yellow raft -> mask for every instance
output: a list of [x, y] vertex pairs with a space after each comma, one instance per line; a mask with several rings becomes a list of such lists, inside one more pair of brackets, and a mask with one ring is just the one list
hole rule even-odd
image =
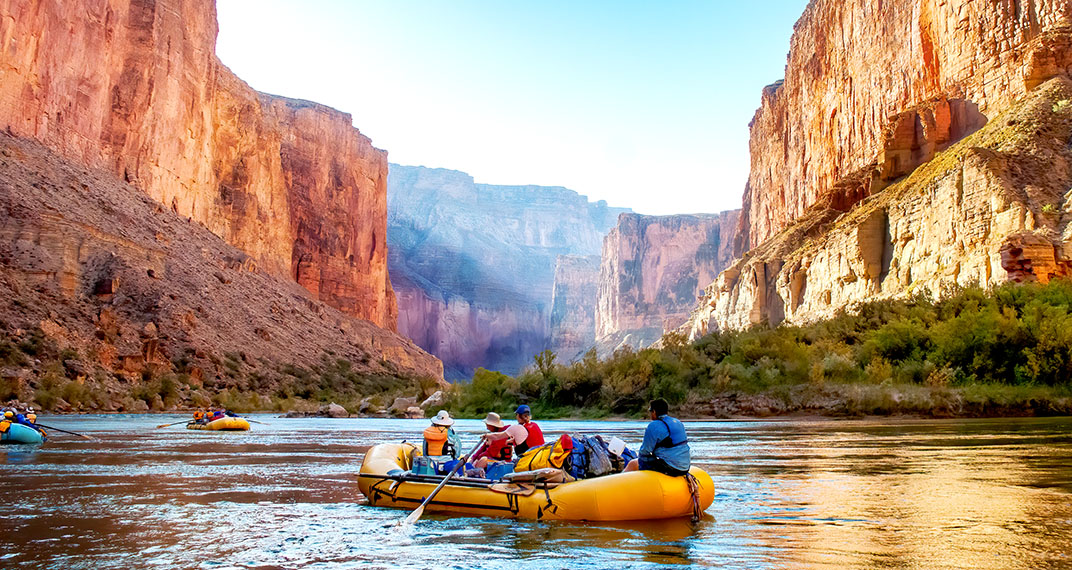
[[195, 422], [191, 422], [186, 425], [187, 429], [198, 430], [227, 431], [248, 431], [250, 428], [250, 424], [245, 418], [235, 417], [224, 417], [209, 422], [205, 424], [200, 424]]
[[[487, 480], [453, 477], [426, 507], [426, 513], [435, 511], [473, 516], [498, 516], [542, 520], [603, 521], [654, 520], [692, 516], [694, 507], [692, 497], [685, 477], [673, 477], [651, 471], [637, 471], [563, 483], [536, 483], [529, 485], [528, 494], [495, 491]], [[441, 476], [415, 476], [407, 472], [415, 446], [411, 444], [381, 444], [371, 448], [364, 457], [358, 479], [359, 488], [372, 506], [415, 509], [442, 480]], [[690, 472], [698, 483], [699, 506], [701, 513], [712, 504], [714, 497], [713, 480], [701, 469], [693, 466]], [[493, 485], [497, 489], [519, 486]]]

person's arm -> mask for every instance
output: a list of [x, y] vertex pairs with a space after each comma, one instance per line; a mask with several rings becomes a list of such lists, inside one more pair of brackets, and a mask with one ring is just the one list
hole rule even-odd
[[639, 451], [639, 456], [644, 457], [649, 457], [654, 455], [655, 446], [657, 442], [667, 436], [668, 432], [662, 422], [656, 421], [651, 421], [646, 428], [642, 445]]
[[497, 441], [505, 439], [509, 437], [509, 435], [505, 430], [500, 432], [494, 432], [485, 434], [485, 439], [489, 442]]

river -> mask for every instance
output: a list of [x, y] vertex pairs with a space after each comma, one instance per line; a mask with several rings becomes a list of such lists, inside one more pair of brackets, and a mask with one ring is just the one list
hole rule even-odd
[[[407, 512], [364, 506], [355, 481], [363, 451], [377, 442], [419, 439], [425, 420], [327, 419], [282, 419], [260, 414], [250, 433], [215, 433], [154, 426], [183, 418], [172, 414], [41, 417], [41, 423], [93, 435], [95, 442], [54, 433], [45, 445], [0, 447], [4, 516], [0, 518], [0, 568], [73, 569], [209, 568], [213, 569], [368, 568], [626, 568], [659, 566], [747, 569], [1011, 569], [1072, 567], [1072, 419], [809, 421], [720, 421], [687, 423], [694, 461], [712, 475], [717, 493], [703, 520], [620, 524], [555, 523], [483, 518], [449, 518], [428, 513], [413, 527], [397, 526]], [[565, 431], [617, 435], [637, 448], [644, 422], [540, 422], [549, 436]], [[457, 422], [465, 448], [483, 428], [477, 420]]]

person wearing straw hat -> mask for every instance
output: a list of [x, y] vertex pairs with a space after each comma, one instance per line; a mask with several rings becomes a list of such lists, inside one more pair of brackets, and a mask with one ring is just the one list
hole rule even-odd
[[446, 410], [441, 410], [431, 420], [431, 425], [426, 428], [423, 433], [423, 455], [428, 456], [448, 456], [456, 460], [460, 451], [460, 439], [451, 426], [455, 423]]
[[504, 462], [511, 461], [514, 449], [514, 442], [512, 437], [499, 437], [500, 432], [505, 436], [508, 428], [497, 413], [489, 412], [484, 421], [489, 433], [484, 435], [485, 443], [473, 456], [474, 464], [477, 468], [485, 468], [489, 462]]

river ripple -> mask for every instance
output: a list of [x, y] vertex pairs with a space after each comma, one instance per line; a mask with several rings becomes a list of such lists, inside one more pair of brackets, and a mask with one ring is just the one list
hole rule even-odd
[[[482, 518], [448, 518], [428, 513], [412, 528], [396, 526], [406, 512], [366, 507], [355, 480], [363, 452], [376, 442], [419, 438], [425, 420], [291, 420], [255, 415], [264, 423], [247, 433], [213, 433], [154, 427], [181, 416], [107, 416], [42, 417], [42, 423], [93, 435], [93, 443], [57, 434], [43, 447], [8, 446], [0, 450], [5, 516], [0, 517], [0, 567], [76, 569], [203, 568], [626, 568], [662, 565], [754, 569], [810, 568], [1007, 569], [1072, 567], [1072, 419], [945, 421], [728, 421], [687, 423], [695, 462], [713, 475], [716, 499], [702, 521], [608, 524], [553, 523]], [[549, 435], [566, 431], [616, 435], [638, 447], [644, 422], [553, 422], [539, 422]], [[483, 427], [478, 421], [459, 421], [464, 448]]]

